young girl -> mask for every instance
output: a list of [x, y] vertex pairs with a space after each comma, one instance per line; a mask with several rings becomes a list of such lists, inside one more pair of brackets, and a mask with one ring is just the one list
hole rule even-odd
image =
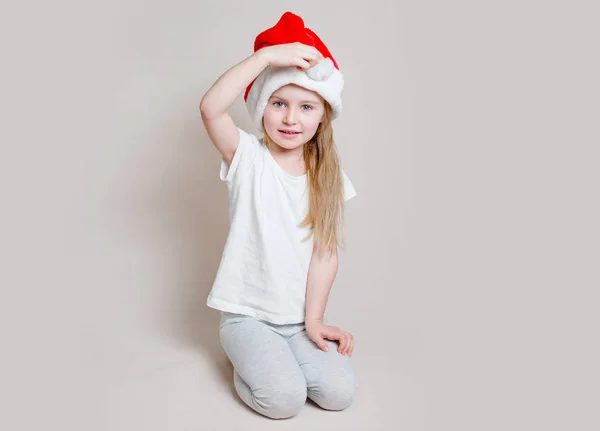
[[[341, 237], [344, 201], [356, 195], [353, 185], [340, 167], [331, 122], [340, 114], [343, 77], [333, 57], [318, 36], [306, 27], [299, 16], [286, 12], [275, 26], [260, 33], [255, 41], [253, 54], [224, 73], [203, 97], [200, 106], [203, 123], [211, 140], [222, 156], [220, 178], [227, 184], [230, 202], [230, 230], [213, 287], [207, 299], [207, 305], [221, 311], [220, 340], [234, 368], [234, 386], [241, 399], [256, 412], [271, 418], [288, 418], [297, 414], [308, 397], [325, 410], [342, 410], [350, 404], [357, 388], [357, 380], [351, 359], [354, 343], [352, 335], [334, 326], [329, 326], [325, 314], [327, 299], [338, 268], [337, 248], [342, 246]], [[261, 139], [238, 128], [227, 113], [228, 109], [242, 92], [252, 119], [265, 137]]]

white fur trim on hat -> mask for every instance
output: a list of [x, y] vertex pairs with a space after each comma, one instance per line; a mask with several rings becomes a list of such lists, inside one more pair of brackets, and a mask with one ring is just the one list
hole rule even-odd
[[246, 105], [252, 119], [259, 131], [263, 133], [262, 124], [263, 114], [269, 99], [276, 90], [288, 84], [295, 84], [317, 93], [331, 105], [333, 120], [341, 114], [342, 108], [341, 94], [344, 84], [343, 74], [333, 66], [331, 59], [326, 58], [306, 71], [298, 70], [295, 66], [287, 67], [268, 67], [260, 73], [252, 85], [246, 101]]

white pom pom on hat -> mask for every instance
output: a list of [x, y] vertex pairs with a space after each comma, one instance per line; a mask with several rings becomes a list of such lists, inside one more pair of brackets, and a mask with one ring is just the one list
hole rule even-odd
[[277, 89], [289, 84], [294, 84], [316, 92], [331, 105], [333, 120], [341, 114], [342, 108], [341, 94], [344, 86], [344, 79], [335, 60], [327, 48], [316, 34], [311, 30], [305, 27], [302, 18], [290, 12], [285, 12], [276, 25], [262, 32], [256, 37], [254, 45], [254, 52], [268, 46], [298, 42], [315, 47], [325, 58], [316, 65], [306, 71], [300, 70], [294, 66], [288, 67], [276, 67], [270, 66], [263, 70], [253, 82], [247, 87], [244, 98], [248, 110], [257, 128], [262, 132], [262, 119], [268, 100]]
[[327, 80], [332, 74], [334, 70], [334, 66], [332, 60], [329, 58], [325, 58], [314, 66], [308, 69], [306, 72], [309, 77], [314, 80], [319, 81]]

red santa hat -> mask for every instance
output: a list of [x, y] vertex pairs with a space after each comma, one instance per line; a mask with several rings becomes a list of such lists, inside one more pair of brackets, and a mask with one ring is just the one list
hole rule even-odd
[[344, 86], [344, 80], [337, 63], [326, 46], [314, 32], [305, 26], [302, 18], [290, 12], [285, 12], [276, 25], [260, 33], [256, 38], [254, 44], [254, 52], [268, 46], [298, 42], [314, 47], [325, 57], [318, 64], [307, 70], [299, 70], [296, 66], [284, 67], [269, 66], [259, 74], [257, 78], [247, 87], [244, 96], [247, 108], [258, 129], [262, 132], [262, 120], [265, 108], [270, 97], [277, 89], [289, 84], [295, 84], [319, 94], [331, 105], [334, 120], [340, 115], [342, 108], [341, 94]]

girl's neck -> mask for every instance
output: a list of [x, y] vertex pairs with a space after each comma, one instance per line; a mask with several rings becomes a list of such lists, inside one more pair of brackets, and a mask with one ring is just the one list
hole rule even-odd
[[268, 149], [275, 160], [283, 169], [291, 175], [298, 176], [304, 175], [306, 172], [306, 166], [304, 161], [303, 146], [293, 149], [285, 149], [276, 144], [272, 144]]

